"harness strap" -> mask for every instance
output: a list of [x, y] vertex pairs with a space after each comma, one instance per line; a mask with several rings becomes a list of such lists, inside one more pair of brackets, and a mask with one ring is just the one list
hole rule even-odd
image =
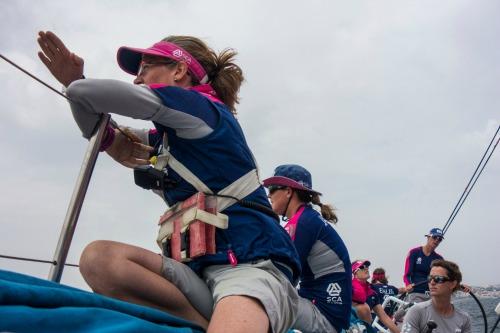
[[169, 166], [186, 181], [192, 185], [196, 189], [201, 192], [209, 194], [213, 193], [201, 180], [188, 169], [172, 155], [170, 153], [170, 157], [168, 161], [168, 166]]
[[[209, 212], [203, 210], [196, 207], [193, 207], [189, 209], [184, 211], [180, 214], [179, 218], [181, 222], [180, 231], [183, 232], [186, 230], [190, 223], [194, 221], [200, 221], [214, 226], [221, 229], [228, 229], [228, 216], [224, 214], [218, 213], [213, 214]], [[160, 220], [161, 224], [157, 239], [157, 242], [161, 249], [163, 241], [171, 235], [174, 231], [174, 223], [164, 223]], [[181, 212], [182, 208], [182, 201], [168, 210], [173, 211], [177, 211]]]
[[[220, 212], [237, 202], [234, 198], [241, 200], [259, 188], [261, 184], [259, 178], [258, 171], [257, 169], [253, 169], [217, 193], [217, 194], [225, 196], [230, 196], [235, 198], [219, 197], [217, 201], [217, 211]], [[172, 155], [169, 150], [167, 134], [165, 133], [163, 137], [163, 144], [161, 152], [157, 159], [155, 166], [156, 169], [163, 170], [168, 165], [173, 170], [182, 178], [194, 187], [197, 191], [209, 194], [213, 194], [212, 190], [187, 168]]]
[[[246, 174], [241, 177], [217, 193], [217, 194], [221, 195], [225, 195], [232, 196], [240, 200], [244, 198], [253, 192], [260, 187], [260, 183], [258, 175], [257, 169], [252, 169]], [[217, 205], [218, 211], [222, 211], [236, 202], [236, 200], [231, 198], [221, 197], [217, 201]]]

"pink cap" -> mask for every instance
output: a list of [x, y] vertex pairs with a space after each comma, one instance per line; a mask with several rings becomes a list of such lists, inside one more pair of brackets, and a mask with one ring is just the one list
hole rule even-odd
[[146, 49], [126, 47], [120, 47], [117, 53], [117, 60], [120, 67], [126, 72], [133, 75], [137, 75], [140, 63], [144, 54], [169, 58], [178, 61], [184, 61], [188, 66], [190, 73], [202, 84], [208, 83], [208, 77], [205, 70], [197, 60], [189, 53], [180, 47], [173, 43], [164, 41], [161, 41]]
[[364, 265], [366, 266], [370, 266], [371, 265], [370, 261], [366, 260], [360, 260], [353, 262], [351, 266], [352, 268], [352, 272], [355, 273], [359, 268], [360, 267]]

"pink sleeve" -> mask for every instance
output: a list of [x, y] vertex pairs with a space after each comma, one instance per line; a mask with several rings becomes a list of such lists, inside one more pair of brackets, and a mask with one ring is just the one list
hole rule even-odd
[[365, 291], [362, 285], [355, 279], [353, 279], [352, 282], [352, 301], [356, 303], [365, 303], [367, 298], [366, 292]]

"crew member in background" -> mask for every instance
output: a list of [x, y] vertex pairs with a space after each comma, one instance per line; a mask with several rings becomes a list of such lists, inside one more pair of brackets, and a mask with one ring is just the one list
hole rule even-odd
[[429, 274], [432, 260], [443, 259], [441, 255], [435, 252], [436, 249], [444, 239], [442, 230], [438, 228], [432, 228], [426, 236], [427, 241], [425, 245], [414, 248], [410, 250], [406, 258], [404, 276], [404, 282], [409, 295], [405, 300], [409, 302], [414, 302], [416, 303], [428, 300], [430, 298], [428, 285], [426, 281]]
[[[377, 268], [372, 272], [371, 283], [371, 288], [379, 295], [382, 302], [389, 296], [396, 296], [407, 291], [405, 287], [398, 288], [392, 285], [390, 285], [386, 276], [384, 268]], [[393, 308], [390, 303], [383, 310], [390, 316], [392, 316]]]
[[[298, 165], [289, 164], [279, 166], [275, 169], [274, 176], [264, 180], [264, 186], [268, 188], [269, 196], [274, 212], [288, 219], [285, 227], [293, 241], [299, 255], [302, 271], [300, 278], [298, 317], [293, 327], [304, 333], [339, 332], [348, 327], [351, 308], [351, 286], [350, 261], [347, 249], [341, 238], [329, 222], [336, 223], [338, 219], [331, 206], [320, 202], [320, 193], [312, 189], [312, 177], [308, 170]], [[313, 204], [320, 206], [321, 214], [312, 207]]]
[[434, 260], [431, 265], [430, 275], [428, 277], [428, 286], [430, 290], [431, 299], [417, 304], [410, 308], [404, 319], [402, 330], [403, 333], [417, 333], [429, 331], [429, 322], [431, 321], [438, 326], [431, 332], [438, 333], [444, 333], [448, 332], [459, 333], [471, 333], [471, 324], [469, 315], [455, 308], [451, 301], [452, 294], [461, 288], [460, 284], [462, 277], [459, 267], [455, 263], [444, 260]]
[[387, 315], [382, 307], [382, 302], [381, 297], [372, 289], [368, 280], [370, 276], [369, 271], [370, 261], [366, 260], [357, 260], [351, 264], [353, 277], [352, 282], [352, 288], [353, 292], [352, 301], [358, 317], [370, 325], [373, 320], [372, 312], [378, 316], [382, 324], [394, 333], [400, 333], [399, 329], [389, 316]]

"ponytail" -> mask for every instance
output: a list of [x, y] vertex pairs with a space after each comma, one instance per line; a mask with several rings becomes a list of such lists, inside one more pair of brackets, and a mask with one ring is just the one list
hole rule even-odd
[[215, 68], [209, 73], [209, 78], [211, 85], [217, 93], [218, 97], [230, 108], [233, 113], [236, 113], [235, 104], [239, 104], [238, 91], [244, 79], [242, 71], [240, 67], [234, 63], [234, 58], [237, 53], [231, 49], [225, 49], [217, 56]]
[[311, 203], [320, 207], [322, 217], [329, 222], [335, 224], [339, 221], [334, 211], [334, 208], [329, 204], [324, 204], [320, 202], [319, 194], [307, 191], [300, 190], [296, 190], [296, 192], [300, 201], [307, 203], [311, 202]]
[[334, 209], [332, 205], [328, 204], [324, 204], [320, 202], [319, 194], [313, 194], [312, 197], [312, 203], [319, 206], [321, 210], [321, 214], [323, 218], [332, 223], [335, 224], [339, 221], [334, 211]]
[[[236, 106], [239, 102], [238, 93], [244, 78], [241, 68], [233, 62], [237, 52], [232, 49], [225, 49], [218, 55], [201, 40], [195, 37], [187, 36], [170, 36], [162, 40], [173, 43], [181, 47], [192, 55], [201, 65], [205, 70], [209, 79], [209, 83], [216, 92], [218, 97], [224, 104], [228, 106], [232, 113], [236, 114]], [[200, 85], [193, 77], [192, 85]]]

